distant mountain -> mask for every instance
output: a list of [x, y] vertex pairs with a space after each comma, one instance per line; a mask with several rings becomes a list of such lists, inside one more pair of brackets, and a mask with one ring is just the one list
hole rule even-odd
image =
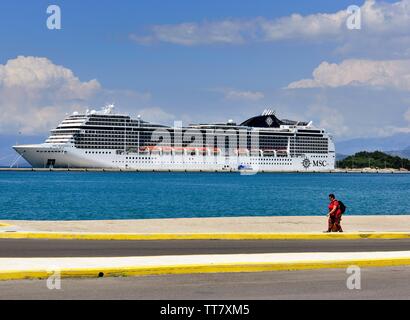
[[410, 145], [409, 147], [403, 150], [395, 151], [387, 151], [386, 153], [390, 155], [397, 156], [404, 158], [410, 159]]
[[348, 157], [348, 155], [337, 153], [336, 154], [336, 161], [340, 161], [343, 160]]
[[[0, 135], [0, 166], [4, 167], [8, 167], [17, 159], [19, 155], [11, 147], [17, 143], [20, 144], [25, 144], [40, 143], [45, 140], [45, 136], [31, 136], [9, 135]], [[18, 166], [30, 166], [24, 159], [20, 158], [18, 162]]]
[[360, 138], [336, 142], [336, 149], [337, 153], [342, 154], [351, 155], [358, 152], [363, 151], [367, 151], [371, 152], [376, 151], [381, 151], [385, 152], [391, 150], [399, 150], [400, 153], [402, 149], [403, 150], [410, 150], [410, 133], [403, 133], [387, 137], [379, 138]]

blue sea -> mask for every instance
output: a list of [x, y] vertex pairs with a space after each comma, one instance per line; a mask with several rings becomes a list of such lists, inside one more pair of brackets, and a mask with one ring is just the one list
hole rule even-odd
[[199, 217], [276, 216], [323, 215], [327, 214], [328, 194], [333, 193], [347, 205], [347, 214], [352, 215], [410, 214], [410, 175], [402, 174], [261, 174], [250, 176], [242, 176], [236, 173], [119, 173], [49, 172], [0, 172], [0, 219], [57, 220], [132, 219]]

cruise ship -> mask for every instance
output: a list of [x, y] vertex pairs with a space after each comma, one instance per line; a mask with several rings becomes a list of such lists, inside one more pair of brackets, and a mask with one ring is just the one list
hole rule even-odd
[[145, 121], [139, 116], [135, 118], [115, 112], [113, 105], [108, 105], [100, 111], [88, 110], [82, 113], [76, 112], [66, 117], [51, 133], [48, 139], [43, 144], [17, 145], [12, 147], [35, 168], [95, 168], [130, 169], [144, 171], [202, 171], [206, 172], [223, 171], [285, 172], [316, 172], [333, 170], [335, 166], [335, 148], [332, 136], [323, 129], [315, 127], [312, 122], [293, 121], [276, 118], [275, 112], [267, 109], [260, 115], [252, 117], [238, 125], [231, 120], [223, 123], [181, 125], [180, 121], [171, 126], [166, 126]]

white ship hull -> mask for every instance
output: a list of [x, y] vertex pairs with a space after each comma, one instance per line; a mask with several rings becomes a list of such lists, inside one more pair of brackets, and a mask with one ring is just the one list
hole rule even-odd
[[321, 155], [315, 154], [307, 154], [298, 157], [284, 156], [267, 157], [247, 156], [232, 156], [228, 157], [211, 155], [207, 156], [200, 155], [172, 154], [151, 154], [151, 155], [132, 153], [124, 154], [118, 154], [113, 150], [80, 149], [76, 148], [72, 145], [60, 145], [40, 144], [38, 145], [27, 145], [15, 146], [14, 149], [28, 162], [35, 168], [110, 168], [144, 170], [167, 171], [239, 171], [239, 167], [244, 165], [250, 167], [252, 171], [259, 172], [316, 172], [333, 170], [335, 167], [335, 153], [329, 153]]
[[190, 125], [186, 127], [177, 122], [171, 127], [147, 122], [138, 117], [134, 119], [127, 115], [113, 113], [114, 106], [111, 105], [100, 111], [88, 111], [84, 114], [74, 113], [63, 120], [51, 133], [48, 139], [42, 144], [14, 146], [15, 150], [35, 168], [93, 168], [102, 169], [106, 168], [154, 171], [239, 171], [244, 174], [251, 174], [255, 172], [316, 172], [333, 170], [335, 166], [335, 149], [332, 137], [323, 129], [315, 127], [311, 123], [278, 119], [271, 110], [265, 110], [261, 115], [250, 118], [239, 125], [230, 121], [223, 123]]

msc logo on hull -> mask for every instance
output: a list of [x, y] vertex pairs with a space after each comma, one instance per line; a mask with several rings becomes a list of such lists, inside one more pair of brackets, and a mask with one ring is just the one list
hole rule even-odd
[[307, 169], [311, 167], [325, 167], [327, 166], [327, 162], [324, 160], [315, 160], [311, 161], [309, 158], [305, 158], [304, 160], [303, 158], [302, 164], [305, 169]]
[[305, 158], [302, 162], [302, 166], [303, 164], [304, 168], [308, 169], [311, 165], [311, 161], [307, 158]]
[[313, 162], [313, 166], [316, 167], [323, 167], [327, 166], [327, 162], [324, 160], [314, 160]]

